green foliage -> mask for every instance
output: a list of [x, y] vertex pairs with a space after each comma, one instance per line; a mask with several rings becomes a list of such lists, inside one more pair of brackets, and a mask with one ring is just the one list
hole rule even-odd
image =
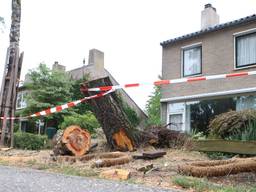
[[65, 115], [64, 120], [61, 125], [61, 129], [65, 129], [67, 127], [71, 125], [77, 125], [84, 129], [88, 130], [91, 133], [95, 132], [95, 129], [100, 127], [100, 126], [97, 120], [94, 115], [90, 112], [87, 112], [87, 113], [83, 115], [75, 114], [71, 116], [66, 116]]
[[117, 100], [122, 108], [122, 109], [132, 126], [135, 127], [139, 125], [140, 124], [140, 120], [137, 114], [123, 99], [120, 93], [117, 92], [116, 94], [117, 96]]
[[[56, 70], [51, 70], [44, 64], [40, 64], [38, 68], [30, 71], [28, 75], [30, 80], [30, 81], [24, 85], [30, 91], [26, 98], [27, 102], [27, 107], [21, 112], [23, 115], [27, 115], [32, 114], [39, 111], [62, 104], [71, 100], [71, 89], [73, 82], [65, 72]], [[68, 110], [61, 111], [62, 112], [45, 117], [46, 121], [53, 120], [57, 123], [60, 123], [63, 119], [63, 115], [69, 114]]]
[[140, 120], [138, 116], [134, 110], [126, 104], [122, 107], [124, 107], [124, 111], [128, 119], [132, 125], [134, 127], [138, 126], [140, 122]]
[[237, 154], [228, 153], [220, 152], [205, 152], [205, 153], [210, 159], [215, 160], [224, 160], [230, 158], [231, 158]]
[[160, 87], [156, 86], [154, 88], [154, 92], [148, 97], [150, 97], [148, 101], [147, 102], [146, 107], [146, 111], [148, 115], [148, 119], [147, 124], [150, 125], [159, 125], [161, 124], [160, 109], [160, 100], [161, 96]]
[[229, 138], [229, 139], [234, 140], [251, 141], [256, 141], [256, 120], [250, 120], [243, 130], [237, 131], [237, 132], [232, 134]]
[[225, 139], [229, 139], [250, 140], [254, 140], [255, 136], [255, 128], [256, 114], [256, 110], [250, 109], [249, 110], [237, 111], [232, 111], [218, 115], [217, 117], [212, 120], [209, 126], [210, 130], [210, 134], [212, 137]]
[[14, 146], [15, 148], [31, 150], [36, 150], [43, 149], [47, 143], [48, 141], [47, 136], [43, 135], [37, 135], [29, 133], [21, 132], [18, 132], [14, 133]]
[[192, 139], [198, 140], [202, 140], [206, 139], [206, 135], [202, 132], [198, 132], [197, 129], [192, 129], [190, 133], [188, 134], [190, 135]]
[[[74, 80], [71, 88], [71, 96], [73, 101], [78, 100], [84, 97], [85, 97], [82, 92], [81, 94], [80, 88], [80, 84], [88, 80], [88, 76], [86, 73], [83, 78], [78, 80]], [[82, 103], [74, 108], [74, 111], [79, 114], [84, 114], [89, 111], [92, 111], [91, 107], [88, 103], [84, 102], [85, 103]]]

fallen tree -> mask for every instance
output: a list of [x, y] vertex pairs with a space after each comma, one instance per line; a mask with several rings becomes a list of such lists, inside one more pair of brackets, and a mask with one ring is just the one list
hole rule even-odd
[[256, 172], [256, 159], [255, 157], [253, 158], [236, 158], [228, 160], [203, 161], [194, 163], [180, 165], [178, 168], [179, 173], [191, 176], [198, 177], [206, 177], [221, 176], [225, 176], [231, 174], [237, 174], [243, 172]]
[[[124, 111], [122, 103], [119, 96], [117, 92], [113, 92], [105, 96], [87, 101], [91, 107], [105, 134], [107, 141], [111, 148], [115, 150], [128, 151], [133, 151], [137, 147], [142, 145], [146, 145], [150, 144], [159, 147], [175, 147], [178, 145], [183, 145], [186, 139], [185, 134], [181, 133], [177, 131], [170, 130], [165, 126], [152, 127], [144, 130], [145, 131], [138, 130], [130, 123]], [[86, 82], [81, 85], [81, 89], [82, 93], [86, 96], [91, 96], [96, 94], [99, 92], [89, 92], [88, 89], [92, 87], [112, 86], [111, 80], [108, 77]]]
[[[112, 149], [116, 150], [127, 151], [133, 151], [138, 143], [138, 131], [132, 126], [127, 117], [125, 113], [120, 99], [118, 95], [114, 92], [102, 97], [90, 100], [88, 100], [89, 105], [91, 105], [94, 113], [97, 119], [101, 125], [105, 135], [108, 143]], [[112, 84], [109, 78], [107, 77], [105, 78], [99, 79], [85, 83], [81, 86], [81, 90], [85, 96], [91, 96], [97, 94], [94, 92], [89, 92], [87, 91], [89, 87], [111, 86]]]
[[53, 140], [54, 140], [54, 150], [53, 148], [54, 155], [70, 155], [81, 156], [83, 155], [90, 150], [91, 144], [91, 137], [90, 133], [85, 130], [81, 129], [79, 126], [73, 125], [68, 127], [63, 131], [58, 132], [55, 136]]

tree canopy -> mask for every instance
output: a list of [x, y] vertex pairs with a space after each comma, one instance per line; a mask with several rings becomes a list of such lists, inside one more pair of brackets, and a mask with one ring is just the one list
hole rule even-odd
[[[48, 108], [63, 104], [71, 100], [72, 98], [71, 87], [72, 89], [73, 82], [70, 78], [65, 72], [57, 70], [51, 70], [44, 64], [40, 64], [38, 68], [34, 70], [30, 70], [28, 74], [28, 79], [29, 79], [27, 83], [25, 83], [25, 87], [28, 91], [26, 99], [27, 103], [27, 107], [21, 112], [26, 115], [35, 113]], [[59, 120], [63, 119], [62, 115], [69, 113], [65, 109], [64, 111], [44, 118], [49, 119]]]

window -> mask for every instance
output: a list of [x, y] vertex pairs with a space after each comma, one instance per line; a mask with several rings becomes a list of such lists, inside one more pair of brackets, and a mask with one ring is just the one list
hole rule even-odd
[[183, 49], [183, 76], [191, 76], [199, 74], [203, 73], [202, 72], [202, 47], [200, 46], [196, 46], [198, 47], [186, 48], [188, 49]]
[[177, 131], [182, 131], [183, 121], [183, 114], [172, 114], [170, 115], [169, 116], [169, 129]]
[[235, 41], [236, 43], [236, 68], [238, 68], [252, 65], [256, 64], [256, 33], [252, 33], [245, 35], [236, 37]]
[[17, 97], [16, 108], [18, 109], [22, 109], [27, 107], [26, 101], [25, 98], [27, 93], [22, 91], [23, 92], [18, 92]]
[[168, 128], [172, 130], [181, 131], [185, 131], [185, 107], [186, 107], [185, 103], [169, 103], [168, 105], [168, 109], [167, 124], [169, 124]]

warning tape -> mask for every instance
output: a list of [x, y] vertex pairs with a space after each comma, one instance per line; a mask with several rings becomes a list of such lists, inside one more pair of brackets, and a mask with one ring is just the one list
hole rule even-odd
[[115, 91], [115, 89], [111, 89], [106, 92], [99, 93], [91, 96], [82, 98], [82, 99], [71, 102], [58, 106], [44, 110], [40, 112], [35, 113], [31, 115], [23, 117], [0, 117], [1, 120], [8, 120], [23, 119], [35, 117], [44, 116], [49, 115], [53, 113], [59, 112], [65, 109], [73, 107], [81, 103], [86, 101], [87, 100], [99, 98], [111, 93], [111, 92]]
[[[222, 79], [234, 77], [248, 76], [252, 75], [256, 75], [256, 71], [252, 71], [248, 72], [244, 72], [225, 74], [214, 75], [204, 76], [193, 77], [174, 79], [168, 80], [164, 80], [156, 81], [150, 84], [151, 85], [159, 86], [164, 85], [174, 84], [181, 83], [193, 82], [197, 81], [201, 81], [217, 79]], [[117, 85], [111, 86], [105, 86], [93, 88], [89, 88], [86, 90], [83, 91], [105, 91], [121, 89], [136, 87], [143, 86], [143, 85], [147, 85], [149, 84], [134, 83], [132, 84]]]
[[[32, 115], [24, 117], [0, 117], [1, 120], [6, 119], [21, 119], [35, 117], [43, 116], [62, 111], [63, 110], [72, 107], [76, 106], [78, 104], [90, 99], [93, 99], [101, 97], [106, 95], [116, 90], [121, 89], [136, 87], [138, 87], [147, 84], [136, 83], [131, 84], [118, 85], [110, 86], [105, 86], [93, 88], [89, 88], [87, 89], [83, 88], [83, 91], [92, 91], [97, 92], [101, 91], [101, 93], [75, 101], [71, 102], [58, 106], [32, 114]], [[223, 74], [215, 75], [203, 76], [193, 77], [174, 79], [168, 80], [164, 80], [156, 81], [149, 85], [153, 85], [157, 86], [173, 84], [189, 82], [201, 81], [218, 79], [222, 79], [234, 77], [248, 76], [252, 75], [256, 75], [256, 71], [250, 71], [248, 72], [243, 72], [235, 73]]]

